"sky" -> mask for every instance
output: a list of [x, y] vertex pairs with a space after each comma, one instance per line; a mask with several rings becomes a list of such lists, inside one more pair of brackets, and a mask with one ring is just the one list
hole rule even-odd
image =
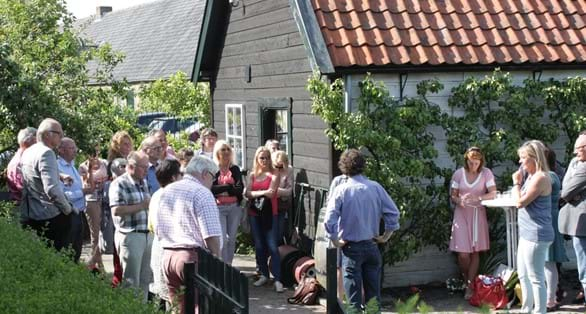
[[111, 6], [114, 11], [120, 10], [131, 6], [135, 6], [144, 3], [155, 1], [156, 0], [66, 0], [67, 6], [69, 11], [78, 19], [84, 18], [93, 14], [95, 14], [97, 6]]

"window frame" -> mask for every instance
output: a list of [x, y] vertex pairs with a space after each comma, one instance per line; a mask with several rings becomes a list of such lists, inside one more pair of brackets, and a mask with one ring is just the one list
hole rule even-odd
[[[239, 165], [242, 169], [246, 169], [246, 157], [247, 153], [246, 142], [246, 134], [245, 113], [243, 104], [230, 103], [232, 104], [225, 104], [225, 134], [226, 140], [229, 144], [231, 139], [240, 140], [242, 144], [241, 164]], [[240, 109], [240, 135], [230, 134], [230, 127], [228, 123], [229, 122], [228, 115], [231, 110], [235, 110]]]
[[[259, 100], [259, 118], [260, 126], [258, 129], [259, 146], [264, 146], [266, 140], [263, 133], [264, 125], [263, 113], [268, 110], [284, 110], [286, 111], [287, 127], [288, 127], [287, 134], [287, 153], [289, 157], [290, 164], [292, 164], [292, 157], [293, 153], [292, 140], [292, 98], [263, 98]], [[276, 128], [276, 121], [274, 121], [275, 125]]]

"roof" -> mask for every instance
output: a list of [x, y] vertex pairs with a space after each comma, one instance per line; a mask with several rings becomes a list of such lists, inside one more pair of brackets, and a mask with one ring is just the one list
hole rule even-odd
[[112, 12], [105, 15], [99, 20], [94, 17], [77, 21], [76, 25], [81, 29], [81, 34], [97, 44], [110, 43], [114, 50], [125, 53], [125, 60], [115, 67], [113, 74], [116, 79], [126, 78], [129, 82], [145, 82], [169, 77], [178, 71], [184, 71], [190, 78], [192, 75], [201, 27], [201, 23], [206, 4], [206, 0], [161, 0]]
[[334, 67], [416, 65], [486, 65], [551, 63], [572, 64], [586, 62], [586, 1], [582, 0], [373, 0], [309, 0], [311, 4], [332, 62]]

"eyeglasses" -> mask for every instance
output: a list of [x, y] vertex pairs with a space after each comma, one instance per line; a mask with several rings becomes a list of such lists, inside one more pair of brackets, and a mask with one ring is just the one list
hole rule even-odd
[[151, 150], [158, 151], [162, 151], [163, 147], [162, 149], [162, 146], [158, 146], [154, 147], [150, 147]]
[[225, 147], [221, 149], [222, 152], [226, 151], [230, 151], [230, 148]]

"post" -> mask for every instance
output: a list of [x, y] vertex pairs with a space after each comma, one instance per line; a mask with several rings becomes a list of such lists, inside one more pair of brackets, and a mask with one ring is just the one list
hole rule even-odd
[[326, 292], [326, 296], [327, 304], [326, 308], [327, 314], [334, 314], [343, 313], [338, 302], [337, 291], [337, 248], [327, 248], [326, 267], [327, 273]]
[[195, 314], [195, 263], [191, 262], [189, 263], [185, 263], [184, 268], [185, 287], [184, 304], [185, 313], [190, 314]]

